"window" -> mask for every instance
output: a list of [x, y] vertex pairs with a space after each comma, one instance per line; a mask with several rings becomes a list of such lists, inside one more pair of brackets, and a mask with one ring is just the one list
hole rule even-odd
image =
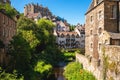
[[64, 38], [64, 34], [63, 35], [62, 33], [61, 38]]
[[99, 50], [101, 50], [101, 43], [99, 43]]
[[108, 42], [108, 40], [105, 40], [105, 44], [109, 43]]
[[93, 22], [93, 17], [92, 15], [90, 21]]
[[99, 28], [98, 31], [99, 34], [103, 33], [102, 32], [102, 28]]
[[98, 14], [98, 19], [101, 19], [102, 17], [102, 11], [99, 11]]
[[79, 38], [79, 35], [77, 33], [76, 38]]
[[67, 38], [70, 38], [70, 36], [71, 35], [67, 34]]
[[72, 38], [75, 38], [75, 36], [76, 35], [72, 34]]
[[90, 29], [90, 35], [94, 34], [93, 33], [92, 29], [91, 31]]
[[111, 10], [112, 14], [112, 18], [115, 19], [117, 18], [117, 6], [116, 5], [112, 5], [112, 10], [111, 8], [112, 12]]
[[90, 46], [90, 48], [93, 48], [93, 43], [91, 43]]

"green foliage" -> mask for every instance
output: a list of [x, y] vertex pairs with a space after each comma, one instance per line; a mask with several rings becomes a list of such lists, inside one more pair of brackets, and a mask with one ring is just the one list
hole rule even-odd
[[31, 30], [27, 31], [22, 31], [23, 38], [27, 41], [32, 49], [36, 49], [34, 48], [38, 45], [37, 44], [41, 43], [40, 42], [36, 37], [33, 31]]
[[70, 25], [70, 27], [69, 25], [70, 31], [74, 31], [75, 27], [75, 25]]
[[52, 66], [50, 64], [46, 64], [46, 63], [42, 61], [38, 61], [36, 67], [35, 65], [34, 71], [36, 71], [38, 73], [44, 78], [50, 74], [52, 70]]
[[83, 69], [83, 68], [82, 64], [74, 62], [71, 63], [66, 66], [64, 74], [67, 79], [70, 80], [96, 80], [94, 76], [89, 72]]
[[16, 8], [14, 8], [9, 4], [0, 4], [0, 9], [4, 9], [5, 11], [5, 12], [9, 17], [13, 18], [19, 13], [14, 9]]
[[17, 22], [17, 29], [18, 33], [19, 33], [24, 30], [31, 30], [36, 31], [37, 30], [37, 26], [34, 21], [31, 20], [25, 17], [21, 16], [19, 20]]
[[20, 35], [15, 35], [17, 36], [13, 37], [13, 39], [10, 44], [9, 47], [9, 53], [12, 57], [12, 63], [11, 61], [12, 65], [11, 66], [15, 69], [19, 71], [20, 72], [22, 72], [29, 69], [29, 65], [31, 57], [31, 51], [30, 53], [31, 47], [30, 49], [29, 43], [27, 43], [25, 39]]
[[0, 66], [0, 80], [24, 80], [23, 76], [19, 78], [17, 76], [17, 72], [15, 70], [13, 73], [9, 73], [5, 72]]
[[75, 52], [64, 52], [63, 54], [63, 58], [64, 62], [67, 62], [65, 63], [73, 61], [75, 58]]
[[25, 80], [39, 80], [44, 79], [46, 80], [47, 77], [45, 76], [49, 76], [50, 72], [51, 72], [52, 66], [56, 66], [62, 59], [61, 56], [63, 56], [60, 51], [55, 44], [55, 37], [53, 35], [52, 31], [54, 26], [52, 22], [48, 20], [44, 19], [39, 20], [37, 23], [37, 24], [33, 21], [24, 17], [20, 17], [20, 18], [17, 23], [17, 35], [14, 37], [9, 46], [10, 47], [9, 50], [10, 53], [9, 53], [12, 57], [12, 61], [10, 67], [11, 68], [12, 66], [12, 68], [17, 70], [19, 74], [23, 74]]

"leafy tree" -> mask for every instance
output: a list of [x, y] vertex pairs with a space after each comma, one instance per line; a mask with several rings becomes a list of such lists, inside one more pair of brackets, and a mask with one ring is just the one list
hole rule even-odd
[[4, 9], [6, 14], [10, 17], [13, 18], [18, 14], [19, 14], [19, 12], [15, 10], [17, 9], [13, 8], [10, 4], [0, 4], [0, 9]]
[[70, 31], [74, 31], [75, 25], [71, 25], [69, 26], [70, 30]]
[[17, 22], [17, 29], [18, 33], [19, 33], [24, 30], [27, 30], [25, 31], [30, 30], [37, 31], [37, 26], [34, 21], [31, 20], [23, 16], [21, 16]]
[[28, 42], [20, 35], [15, 35], [17, 36], [13, 37], [13, 39], [10, 44], [9, 47], [9, 53], [12, 57], [12, 61], [11, 59], [12, 63], [11, 61], [12, 65], [10, 65], [14, 68], [12, 69], [15, 69], [19, 71], [21, 73], [22, 73], [30, 68], [29, 63], [30, 65], [31, 55], [31, 51], [30, 53], [31, 49]]
[[23, 80], [23, 76], [19, 78], [18, 79], [16, 71], [12, 72], [14, 73], [9, 73], [5, 72], [0, 66], [0, 80]]
[[50, 64], [46, 64], [46, 63], [42, 61], [38, 61], [36, 67], [35, 65], [34, 71], [35, 71], [40, 74], [41, 77], [42, 75], [42, 78], [46, 78], [47, 79], [46, 75], [47, 76], [51, 73], [52, 69], [52, 66]]
[[82, 65], [78, 63], [74, 62], [71, 63], [66, 66], [64, 74], [67, 79], [70, 80], [96, 80], [94, 76], [89, 72], [83, 69]]
[[39, 48], [43, 47], [45, 48], [41, 51], [41, 55], [39, 57], [40, 59], [46, 61], [44, 62], [49, 63], [53, 66], [57, 66], [58, 64], [62, 59], [60, 56], [62, 56], [61, 52], [57, 47], [55, 44], [55, 38], [52, 32], [53, 30], [54, 25], [53, 24], [51, 21], [44, 19], [40, 19], [37, 24], [38, 24], [38, 32], [36, 33], [41, 33], [41, 35], [39, 34], [37, 34], [38, 39], [41, 39], [42, 44], [39, 45]]

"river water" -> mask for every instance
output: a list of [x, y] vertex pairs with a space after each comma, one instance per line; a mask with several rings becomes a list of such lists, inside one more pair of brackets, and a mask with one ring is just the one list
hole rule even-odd
[[58, 68], [54, 68], [54, 75], [56, 79], [57, 80], [66, 80], [63, 74], [64, 70], [64, 67], [60, 67]]

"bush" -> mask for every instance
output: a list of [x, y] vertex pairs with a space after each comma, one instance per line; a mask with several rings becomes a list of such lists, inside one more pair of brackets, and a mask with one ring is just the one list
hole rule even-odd
[[69, 80], [96, 80], [94, 76], [89, 72], [83, 69], [83, 68], [82, 64], [76, 63], [77, 62], [73, 62], [69, 64], [68, 64], [65, 69], [64, 76]]
[[25, 78], [22, 77], [18, 78], [17, 76], [17, 72], [15, 70], [13, 73], [9, 73], [5, 72], [0, 66], [0, 80], [23, 80]]

